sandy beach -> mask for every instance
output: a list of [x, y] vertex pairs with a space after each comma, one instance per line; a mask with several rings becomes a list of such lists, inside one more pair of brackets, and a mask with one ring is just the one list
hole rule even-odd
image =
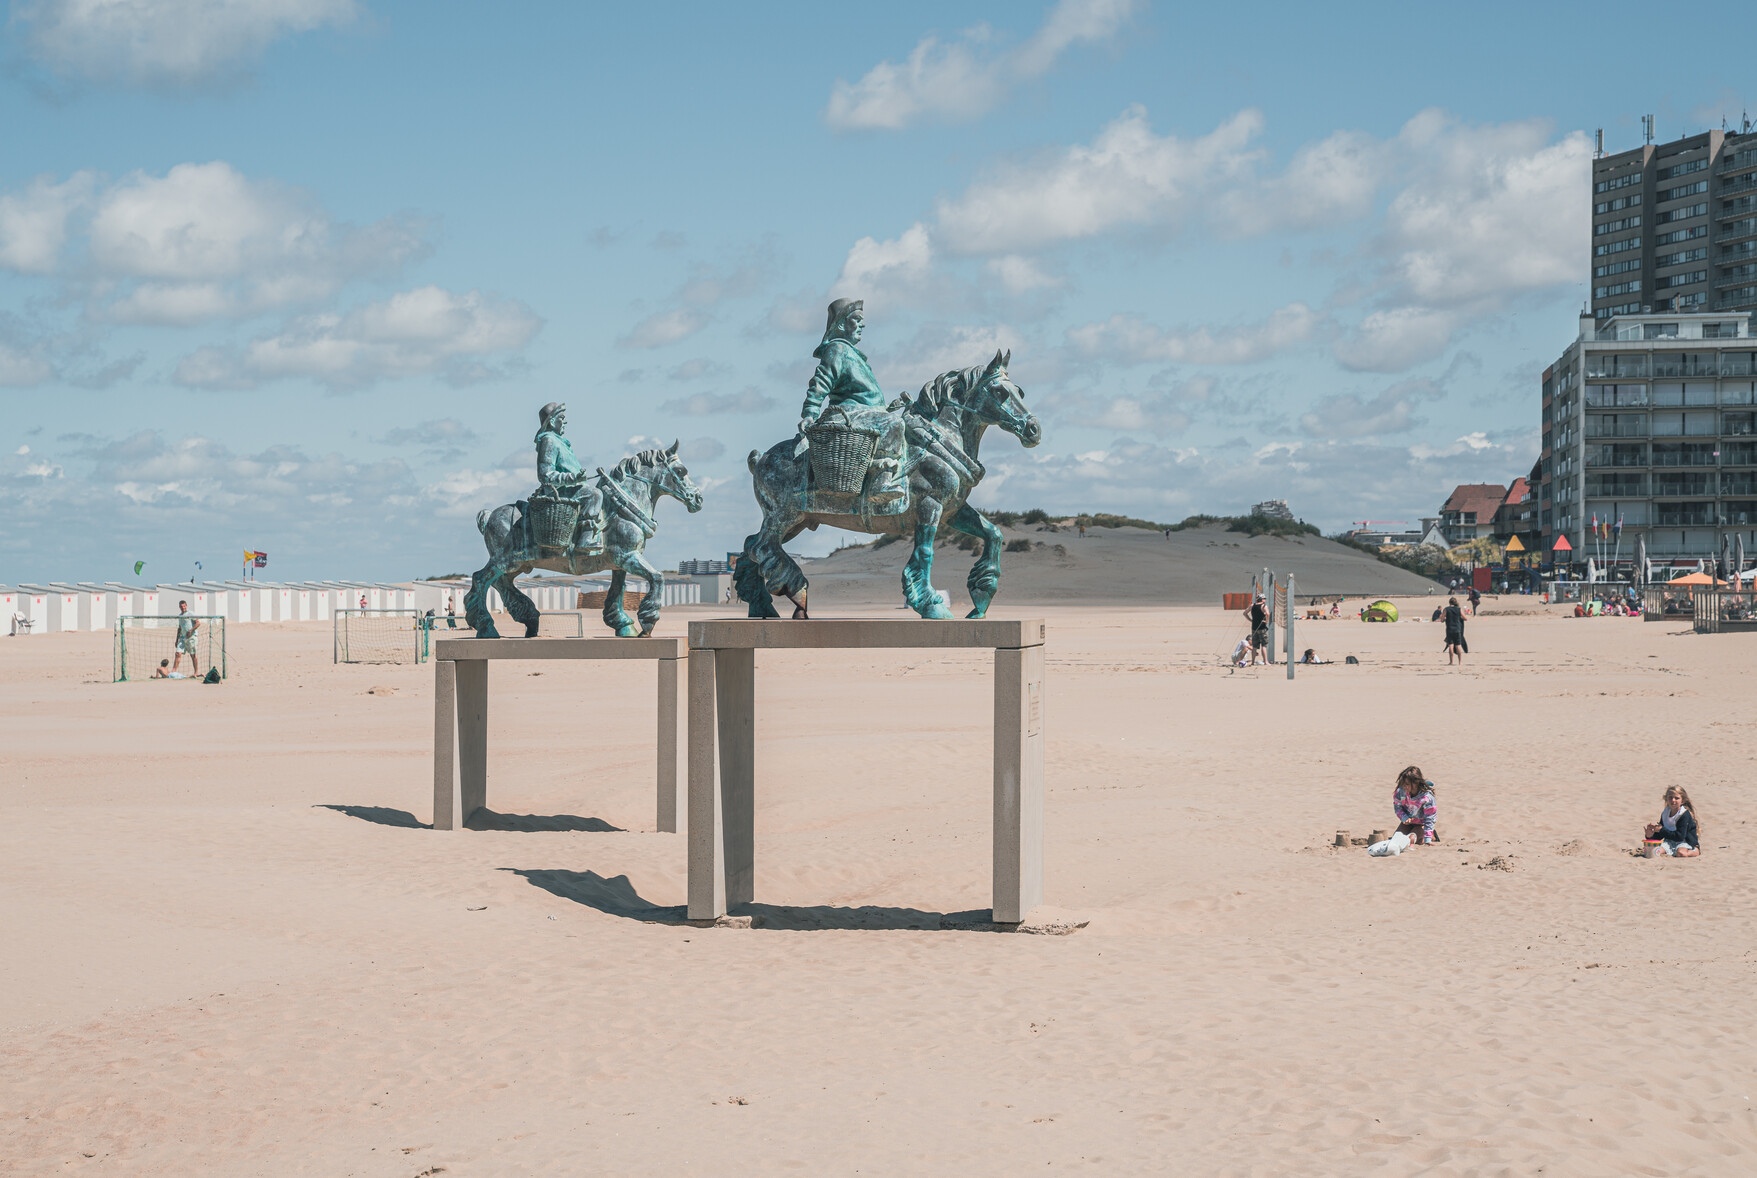
[[[1231, 672], [1222, 661], [1243, 627], [1217, 608], [1028, 606], [1002, 598], [994, 616], [1048, 618], [1046, 910], [1086, 926], [1064, 937], [941, 929], [942, 915], [987, 907], [990, 703], [985, 657], [917, 651], [759, 654], [757, 928], [693, 928], [677, 921], [686, 892], [683, 836], [652, 832], [652, 668], [630, 663], [495, 667], [487, 829], [435, 833], [430, 816], [432, 666], [333, 666], [327, 625], [236, 626], [227, 684], [111, 683], [106, 633], [0, 641], [0, 1172], [21, 1174], [626, 1175], [1150, 1173], [1205, 1175], [1739, 1175], [1757, 1171], [1757, 944], [1749, 671], [1757, 635], [1695, 636], [1683, 625], [1568, 618], [1527, 598], [1486, 600], [1463, 669], [1447, 669], [1435, 623], [1304, 622], [1297, 637], [1337, 666]], [[1442, 843], [1388, 860], [1330, 846], [1335, 832], [1388, 827], [1395, 774], [1413, 761], [1437, 783]], [[1648, 861], [1629, 854], [1672, 782], [1689, 787], [1705, 828], [1701, 859]], [[667, 609], [660, 633], [725, 610]]]

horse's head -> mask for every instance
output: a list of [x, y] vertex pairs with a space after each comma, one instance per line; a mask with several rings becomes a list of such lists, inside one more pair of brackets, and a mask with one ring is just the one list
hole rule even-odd
[[1041, 427], [1038, 419], [1025, 408], [1022, 390], [1012, 382], [1007, 370], [1011, 352], [998, 351], [985, 367], [965, 401], [966, 407], [983, 420], [1017, 436], [1025, 448], [1035, 447], [1041, 440]]
[[654, 485], [658, 491], [671, 495], [683, 503], [689, 512], [694, 513], [699, 511], [703, 505], [702, 492], [689, 477], [687, 469], [678, 457], [679, 442], [675, 441], [670, 448], [654, 452]]

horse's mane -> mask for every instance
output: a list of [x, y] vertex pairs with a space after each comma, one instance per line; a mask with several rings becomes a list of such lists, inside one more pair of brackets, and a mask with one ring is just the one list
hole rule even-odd
[[663, 449], [648, 449], [620, 460], [611, 470], [611, 474], [630, 475], [635, 474], [642, 470], [648, 470], [669, 464], [669, 454]]
[[970, 367], [946, 372], [934, 378], [922, 386], [913, 407], [920, 416], [933, 420], [948, 402], [958, 401], [980, 382], [988, 367], [988, 363], [981, 363]]

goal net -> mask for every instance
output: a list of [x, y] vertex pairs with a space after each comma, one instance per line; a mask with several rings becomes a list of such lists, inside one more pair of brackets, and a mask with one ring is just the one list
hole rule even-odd
[[427, 632], [419, 611], [411, 609], [397, 610], [335, 610], [333, 617], [333, 650], [335, 663], [420, 663], [426, 660], [428, 652]]
[[224, 616], [178, 614], [165, 616], [121, 616], [116, 619], [113, 658], [113, 681], [162, 680], [198, 680], [214, 668], [223, 679], [227, 674]]

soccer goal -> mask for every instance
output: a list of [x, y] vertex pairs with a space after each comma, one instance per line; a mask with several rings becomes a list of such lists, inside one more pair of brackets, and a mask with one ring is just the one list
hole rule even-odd
[[428, 657], [428, 635], [419, 611], [411, 609], [397, 610], [348, 609], [335, 611], [333, 618], [333, 650], [335, 663], [423, 663]]
[[117, 682], [159, 679], [199, 679], [215, 669], [223, 680], [227, 675], [225, 617], [215, 615], [178, 614], [165, 616], [121, 616], [116, 619], [113, 658], [113, 680]]

